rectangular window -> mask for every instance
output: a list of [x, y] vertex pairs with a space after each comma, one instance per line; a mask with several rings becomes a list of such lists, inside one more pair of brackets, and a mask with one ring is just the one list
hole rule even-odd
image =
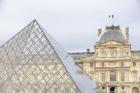
[[104, 67], [104, 63], [101, 63], [101, 67]]
[[121, 67], [124, 67], [124, 63], [122, 61], [121, 63]]
[[137, 71], [133, 71], [131, 72], [133, 81], [137, 81], [138, 72]]
[[91, 61], [90, 63], [90, 67], [93, 67], [93, 63]]
[[116, 81], [116, 73], [113, 71], [111, 71], [110, 74], [110, 81]]
[[105, 81], [105, 73], [101, 73], [101, 80], [104, 81]]
[[133, 66], [136, 66], [136, 62], [133, 62]]
[[121, 81], [124, 81], [125, 79], [125, 73], [123, 72], [121, 72]]

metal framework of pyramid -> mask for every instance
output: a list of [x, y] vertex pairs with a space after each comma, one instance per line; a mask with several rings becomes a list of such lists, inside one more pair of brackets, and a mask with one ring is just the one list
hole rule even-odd
[[1, 45], [0, 52], [0, 93], [94, 93], [94, 89], [95, 87], [94, 82], [89, 79], [85, 74], [80, 74], [76, 72], [81, 70], [75, 65], [72, 59], [61, 47], [38, 23], [36, 20], [34, 20], [2, 46]]

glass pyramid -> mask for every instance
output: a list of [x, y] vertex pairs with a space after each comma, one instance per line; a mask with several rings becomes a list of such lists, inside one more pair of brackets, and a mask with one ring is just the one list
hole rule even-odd
[[[1, 45], [0, 52], [0, 93], [93, 93], [94, 84], [85, 75], [81, 75], [76, 72], [80, 70], [76, 65], [75, 67], [74, 63], [71, 58], [57, 43], [38, 23], [36, 20], [34, 20], [2, 46]], [[86, 88], [85, 87], [88, 83], [90, 87]], [[87, 82], [81, 82], [81, 80], [85, 81]]]

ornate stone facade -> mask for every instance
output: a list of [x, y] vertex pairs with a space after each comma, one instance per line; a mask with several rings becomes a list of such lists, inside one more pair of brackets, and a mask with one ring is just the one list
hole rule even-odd
[[98, 35], [99, 39], [95, 45], [94, 48], [95, 48], [95, 52], [91, 52], [88, 50], [87, 52], [79, 53], [70, 53], [70, 55], [72, 55], [75, 60], [75, 63], [79, 65], [91, 78], [91, 79], [96, 80], [97, 87], [98, 93], [140, 93], [140, 51], [132, 51], [131, 46], [131, 44], [129, 40], [129, 28], [127, 27], [124, 31], [119, 28], [121, 27], [117, 26], [106, 26], [106, 28], [104, 29], [99, 29], [98, 31]]

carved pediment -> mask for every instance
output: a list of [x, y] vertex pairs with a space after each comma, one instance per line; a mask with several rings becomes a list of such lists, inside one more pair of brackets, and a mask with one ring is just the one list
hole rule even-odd
[[114, 41], [108, 41], [106, 42], [105, 42], [99, 45], [124, 45], [125, 43]]

